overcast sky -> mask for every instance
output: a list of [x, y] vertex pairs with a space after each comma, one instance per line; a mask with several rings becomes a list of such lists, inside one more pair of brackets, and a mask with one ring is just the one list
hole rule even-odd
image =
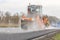
[[42, 9], [43, 13], [43, 14], [52, 15], [52, 16], [56, 16], [60, 18], [60, 0], [0, 0], [0, 10], [3, 11], [18, 12], [23, 12], [27, 13], [27, 5], [28, 7], [30, 1], [31, 4], [40, 5], [44, 6], [43, 7], [43, 11]]

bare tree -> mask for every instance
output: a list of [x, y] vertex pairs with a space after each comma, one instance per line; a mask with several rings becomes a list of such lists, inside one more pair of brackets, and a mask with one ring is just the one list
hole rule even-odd
[[15, 24], [18, 24], [19, 20], [19, 16], [17, 12], [16, 14], [14, 14], [11, 18], [11, 22]]
[[10, 12], [7, 11], [5, 14], [6, 18], [5, 16], [5, 23], [9, 23], [10, 19]]

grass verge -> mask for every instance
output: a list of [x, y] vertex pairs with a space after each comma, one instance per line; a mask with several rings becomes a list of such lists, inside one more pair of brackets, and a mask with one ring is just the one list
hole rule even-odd
[[60, 40], [60, 33], [58, 33], [54, 36], [54, 40]]

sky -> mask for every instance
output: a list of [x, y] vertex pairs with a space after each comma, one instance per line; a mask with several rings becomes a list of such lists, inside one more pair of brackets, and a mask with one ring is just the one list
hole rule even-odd
[[13, 13], [14, 12], [24, 12], [26, 15], [27, 11], [27, 7], [29, 4], [30, 2], [33, 6], [33, 4], [36, 5], [42, 5], [43, 7], [43, 11], [42, 9], [43, 14], [54, 16], [58, 17], [59, 19], [60, 17], [60, 0], [0, 0], [0, 10], [3, 11], [9, 11]]

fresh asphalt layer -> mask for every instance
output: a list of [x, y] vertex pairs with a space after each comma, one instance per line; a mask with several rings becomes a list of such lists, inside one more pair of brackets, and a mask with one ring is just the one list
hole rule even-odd
[[0, 40], [25, 40], [33, 38], [44, 35], [48, 33], [60, 31], [57, 29], [47, 29], [49, 30], [45, 29], [47, 30], [36, 31], [32, 32], [20, 33], [9, 33], [11, 34], [7, 33], [0, 33]]

